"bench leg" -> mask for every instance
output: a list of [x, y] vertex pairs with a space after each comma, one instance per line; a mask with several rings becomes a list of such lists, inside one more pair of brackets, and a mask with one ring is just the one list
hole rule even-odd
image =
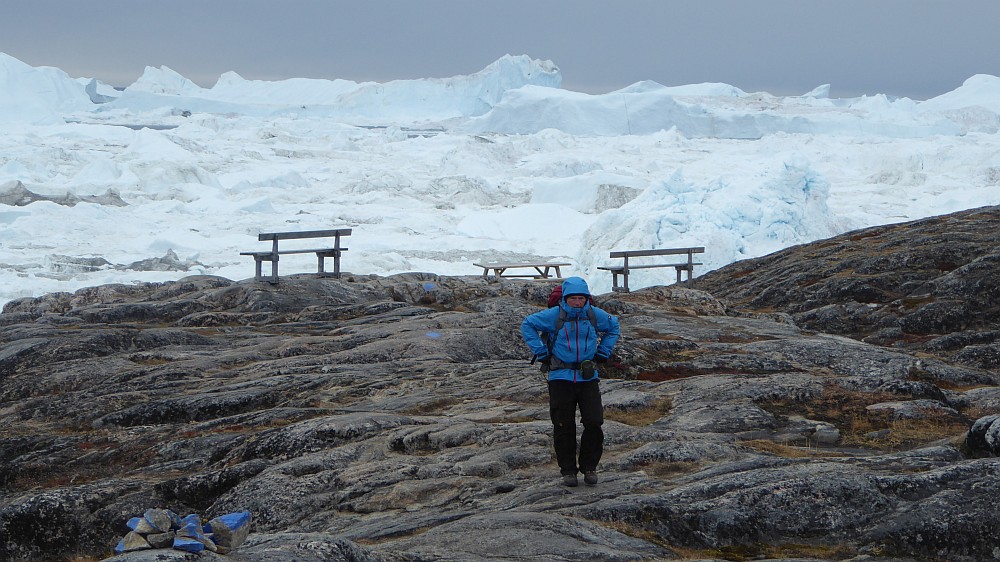
[[686, 281], [690, 282], [692, 278], [693, 266], [681, 265], [683, 266], [675, 266], [676, 274], [676, 280], [677, 284], [682, 284], [682, 271], [686, 271]]
[[270, 257], [265, 258], [265, 256], [254, 256], [255, 262], [255, 273], [254, 277], [255, 281], [262, 281], [264, 278], [262, 272], [262, 263], [267, 259], [272, 262], [272, 275], [268, 280], [271, 284], [277, 283], [277, 259], [270, 259]]
[[629, 262], [627, 254], [623, 259], [623, 267], [622, 271], [623, 279], [623, 285], [622, 292], [628, 293], [630, 290], [628, 284], [629, 269], [628, 264]]
[[339, 279], [341, 276], [340, 266], [341, 250], [341, 238], [339, 232], [335, 239], [335, 251], [333, 256], [334, 260], [334, 277]]
[[278, 240], [276, 237], [272, 242], [272, 253], [271, 257], [272, 265], [272, 273], [270, 281], [271, 284], [278, 284], [278, 262], [279, 258], [278, 249]]
[[340, 251], [333, 252], [317, 252], [317, 272], [318, 276], [326, 276], [325, 263], [325, 259], [330, 256], [334, 261], [334, 269], [332, 275], [337, 278], [341, 278], [340, 267]]
[[[627, 272], [620, 272], [612, 271], [613, 279], [613, 283], [612, 292], [629, 292], [628, 283], [628, 277]], [[622, 286], [619, 285], [618, 276], [622, 274], [623, 282]]]

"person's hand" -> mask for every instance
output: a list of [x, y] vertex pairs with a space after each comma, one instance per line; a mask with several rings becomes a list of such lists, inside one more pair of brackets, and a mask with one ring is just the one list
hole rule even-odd
[[594, 357], [593, 361], [598, 364], [605, 364], [608, 362], [609, 358], [605, 356], [602, 356], [598, 355]]
[[539, 363], [546, 365], [550, 365], [551, 361], [551, 355], [545, 355], [544, 357], [540, 357], [537, 359]]

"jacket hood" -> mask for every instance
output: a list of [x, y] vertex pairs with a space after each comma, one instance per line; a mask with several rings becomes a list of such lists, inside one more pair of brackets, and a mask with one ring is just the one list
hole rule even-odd
[[562, 293], [563, 299], [570, 295], [585, 295], [590, 296], [589, 288], [585, 280], [579, 277], [569, 277], [564, 280], [562, 284]]

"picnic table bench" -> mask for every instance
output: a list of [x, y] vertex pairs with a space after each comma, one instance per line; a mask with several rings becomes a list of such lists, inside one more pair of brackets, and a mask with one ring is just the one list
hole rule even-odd
[[[483, 268], [482, 275], [484, 279], [489, 279], [489, 273], [492, 269], [497, 280], [502, 277], [506, 278], [519, 277], [538, 279], [543, 279], [550, 278], [553, 268], [555, 273], [554, 278], [561, 278], [561, 273], [560, 268], [564, 266], [570, 266], [570, 263], [529, 262], [509, 263], [504, 263], [474, 263], [473, 265]], [[508, 269], [534, 269], [535, 273], [523, 274], [504, 274]]]
[[[611, 271], [613, 278], [613, 291], [624, 292], [629, 292], [628, 280], [630, 271], [637, 269], [668, 267], [675, 267], [677, 283], [682, 283], [681, 273], [687, 271], [687, 281], [691, 280], [695, 265], [702, 265], [702, 262], [693, 262], [693, 254], [705, 252], [705, 247], [691, 247], [685, 248], [620, 251], [610, 251], [610, 259], [623, 259], [623, 265], [601, 266], [596, 269]], [[682, 262], [630, 265], [629, 258], [664, 256], [671, 256], [673, 255], [686, 255], [686, 260]], [[624, 282], [619, 286], [618, 278], [620, 274]]]
[[[315, 253], [317, 257], [317, 274], [326, 276], [325, 263], [325, 258], [334, 258], [334, 270], [330, 275], [340, 278], [340, 259], [343, 252], [349, 249], [341, 246], [341, 237], [349, 236], [353, 231], [349, 228], [306, 231], [261, 233], [257, 236], [259, 241], [272, 241], [271, 251], [261, 251], [241, 252], [240, 255], [249, 255], [255, 259], [255, 280], [262, 281], [262, 263], [269, 260], [272, 265], [269, 282], [278, 283], [278, 263], [280, 255], [307, 253]], [[331, 237], [335, 239], [333, 246], [326, 248], [294, 249], [279, 250], [278, 244], [280, 240], [292, 240]]]

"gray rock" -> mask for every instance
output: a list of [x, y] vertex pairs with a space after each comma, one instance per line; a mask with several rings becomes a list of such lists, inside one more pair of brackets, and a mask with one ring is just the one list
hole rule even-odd
[[773, 310], [792, 314], [799, 325], [815, 330], [846, 335], [880, 345], [958, 355], [961, 363], [986, 369], [996, 365], [995, 349], [963, 350], [970, 345], [992, 344], [999, 329], [1000, 292], [995, 272], [999, 259], [1000, 235], [996, 226], [1000, 213], [1000, 207], [992, 206], [892, 225], [877, 226], [849, 232], [830, 239], [789, 248], [764, 257], [741, 261], [701, 275], [689, 287], [710, 292], [732, 309], [744, 308]]
[[1000, 456], [1000, 414], [995, 414], [980, 418], [974, 423], [966, 435], [965, 445], [974, 455]]
[[910, 400], [878, 403], [867, 406], [865, 410], [875, 413], [884, 412], [894, 419], [926, 419], [930, 417], [949, 417], [958, 418], [960, 413], [936, 400]]
[[[519, 325], [525, 314], [543, 308], [551, 284], [413, 273], [386, 277], [346, 274], [342, 279], [290, 276], [277, 285], [200, 276], [164, 284], [111, 285], [9, 302], [0, 318], [0, 453], [0, 559], [58, 559], [65, 554], [105, 557], [124, 533], [124, 521], [153, 507], [212, 518], [248, 510], [254, 521], [242, 545], [227, 556], [204, 551], [199, 559], [286, 560], [575, 559], [670, 559], [674, 548], [712, 549], [807, 543], [857, 554], [886, 553], [917, 559], [990, 556], [985, 542], [994, 524], [990, 425], [981, 419], [959, 448], [966, 427], [994, 402], [996, 372], [955, 361], [951, 345], [938, 356], [885, 339], [886, 347], [798, 328], [789, 313], [740, 311], [697, 289], [660, 287], [596, 297], [623, 323], [623, 339], [601, 380], [607, 416], [599, 485], [562, 487], [552, 450], [546, 387], [521, 340]], [[901, 431], [897, 425], [927, 419], [943, 429], [885, 446], [867, 435]], [[867, 281], [842, 292], [854, 298], [886, 291], [886, 286]], [[153, 560], [151, 550], [119, 556], [124, 560]], [[944, 526], [964, 526], [950, 540]], [[869, 405], [902, 415], [869, 413]], [[966, 346], [991, 344], [978, 335]]]
[[556, 514], [536, 513], [500, 512], [489, 514], [475, 515], [437, 526], [418, 537], [401, 539], [394, 548], [409, 552], [421, 559], [452, 559], [474, 561], [513, 559], [637, 561], [653, 558], [674, 559], [680, 557], [671, 551], [642, 540], [631, 537], [611, 528], [575, 518]]
[[172, 545], [176, 534], [172, 531], [167, 532], [146, 535], [145, 538], [150, 546], [151, 548], [162, 549], [170, 548]]

